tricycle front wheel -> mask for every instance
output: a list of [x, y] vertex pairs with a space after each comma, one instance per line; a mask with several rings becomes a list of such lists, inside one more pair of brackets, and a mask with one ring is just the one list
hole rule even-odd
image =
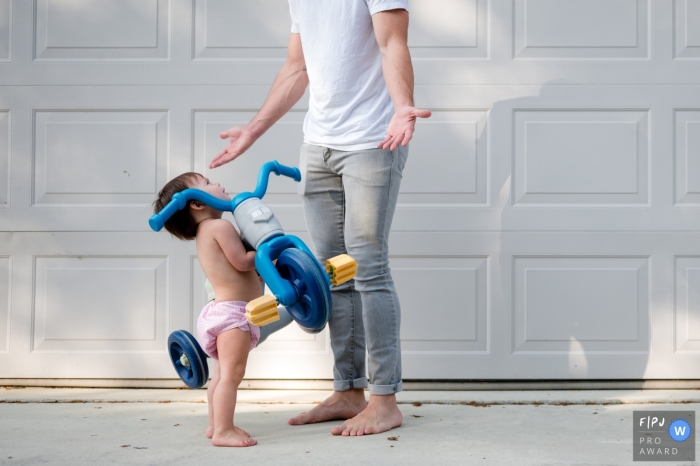
[[319, 333], [324, 329], [330, 317], [332, 303], [330, 290], [327, 283], [328, 279], [325, 272], [314, 258], [304, 251], [296, 248], [291, 248], [283, 250], [276, 263], [276, 268], [282, 278], [290, 282], [297, 292], [298, 298], [297, 302], [287, 308], [292, 317], [302, 329], [309, 333]]

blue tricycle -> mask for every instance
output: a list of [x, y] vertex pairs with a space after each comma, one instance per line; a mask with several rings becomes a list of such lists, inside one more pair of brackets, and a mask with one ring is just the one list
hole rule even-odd
[[[307, 333], [318, 333], [324, 329], [330, 317], [331, 307], [330, 285], [339, 285], [355, 277], [357, 263], [349, 256], [345, 254], [329, 259], [324, 268], [318, 261], [302, 240], [295, 236], [285, 234], [280, 224], [268, 206], [261, 201], [266, 192], [270, 173], [290, 177], [299, 183], [301, 174], [298, 168], [285, 166], [273, 160], [264, 164], [260, 170], [256, 189], [252, 192], [242, 192], [229, 201], [219, 199], [203, 191], [190, 188], [175, 194], [172, 199], [164, 208], [149, 219], [149, 225], [155, 231], [161, 230], [166, 222], [174, 213], [188, 205], [189, 200], [195, 200], [218, 210], [232, 212], [242, 240], [248, 249], [256, 250], [255, 264], [258, 272], [273, 294], [262, 296], [246, 304], [246, 316], [249, 322], [261, 327], [261, 341], [293, 320]], [[172, 333], [168, 339], [169, 354], [176, 371], [185, 384], [191, 388], [199, 388], [206, 384], [208, 377], [207, 356], [190, 332], [179, 330]]]

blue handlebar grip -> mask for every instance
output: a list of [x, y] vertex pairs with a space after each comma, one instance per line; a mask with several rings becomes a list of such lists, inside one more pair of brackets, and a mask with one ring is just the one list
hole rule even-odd
[[183, 194], [189, 190], [186, 190], [175, 194], [169, 203], [159, 212], [153, 215], [149, 220], [150, 227], [155, 231], [160, 231], [163, 227], [165, 222], [176, 212], [184, 208], [187, 203], [187, 196]]
[[299, 169], [295, 167], [291, 167], [283, 165], [276, 161], [272, 162], [276, 164], [278, 175], [286, 176], [293, 179], [298, 183], [301, 179], [301, 174]]
[[232, 202], [233, 208], [234, 209], [241, 203], [248, 199], [253, 198], [262, 199], [266, 192], [270, 173], [274, 173], [279, 176], [286, 176], [293, 179], [298, 182], [301, 181], [301, 173], [298, 168], [283, 165], [276, 161], [271, 161], [264, 164], [261, 168], [259, 172], [256, 188], [253, 192], [242, 192], [235, 196]]
[[164, 224], [164, 220], [162, 218], [159, 214], [154, 214], [149, 220], [149, 225], [153, 231], [159, 231], [163, 228]]
[[279, 176], [286, 176], [293, 179], [298, 182], [301, 180], [301, 174], [298, 168], [294, 167], [285, 166], [274, 160], [264, 164], [260, 169], [257, 184], [255, 191], [251, 193], [253, 197], [260, 199], [265, 195], [267, 188], [270, 173], [274, 173]]

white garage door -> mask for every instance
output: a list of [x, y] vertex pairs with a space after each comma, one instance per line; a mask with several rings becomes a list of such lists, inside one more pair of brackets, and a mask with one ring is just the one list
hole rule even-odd
[[[391, 237], [392, 265], [403, 308], [404, 378], [413, 379], [700, 379], [700, 0], [411, 0], [410, 45], [416, 71], [416, 105], [433, 109], [433, 118], [420, 122], [411, 149]], [[156, 192], [168, 179], [190, 169], [202, 172], [234, 192], [252, 189], [261, 163], [273, 159], [296, 166], [306, 98], [237, 162], [211, 172], [205, 166], [223, 146], [217, 134], [232, 125], [247, 122], [261, 104], [285, 56], [290, 24], [286, 0], [0, 0], [0, 378], [174, 378], [164, 345], [170, 331], [192, 328], [205, 297], [194, 245], [151, 232], [146, 224]], [[330, 378], [332, 360], [326, 333], [312, 336], [291, 327], [251, 354], [248, 378]], [[288, 232], [306, 237], [302, 210], [292, 181], [274, 178], [267, 199]]]

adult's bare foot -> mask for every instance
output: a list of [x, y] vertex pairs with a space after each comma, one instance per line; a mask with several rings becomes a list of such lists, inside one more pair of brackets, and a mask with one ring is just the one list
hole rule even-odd
[[219, 434], [215, 433], [212, 439], [212, 443], [214, 446], [243, 447], [253, 446], [257, 444], [257, 441], [244, 434], [240, 433], [235, 430], [228, 430], [230, 431], [225, 431]]
[[[207, 438], [212, 439], [214, 434], [214, 428], [213, 426], [209, 426], [206, 431], [206, 434]], [[234, 426], [234, 431], [240, 434], [246, 435], [246, 436], [250, 437], [250, 434], [244, 430]]]
[[308, 412], [301, 413], [295, 417], [288, 420], [289, 425], [301, 425], [340, 419], [350, 419], [357, 415], [365, 409], [367, 405], [364, 394], [364, 389], [353, 389], [345, 391], [335, 391], [331, 396]]
[[353, 436], [358, 436], [381, 433], [397, 427], [402, 424], [402, 415], [397, 405], [395, 395], [371, 395], [370, 400], [366, 408], [356, 416], [347, 420], [339, 426], [331, 429], [332, 435]]

